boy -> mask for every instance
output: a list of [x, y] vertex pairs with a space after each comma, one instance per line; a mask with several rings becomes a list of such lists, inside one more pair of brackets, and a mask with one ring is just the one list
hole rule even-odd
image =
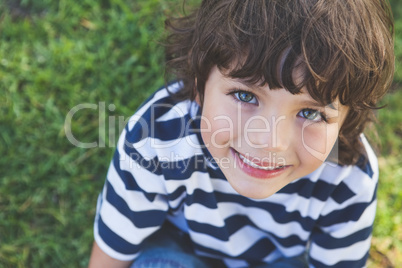
[[90, 262], [91, 267], [262, 267], [363, 267], [368, 257], [372, 226], [375, 214], [378, 168], [375, 156], [361, 132], [372, 118], [372, 110], [391, 84], [393, 69], [393, 21], [388, 4], [382, 0], [329, 1], [325, 0], [265, 0], [204, 0], [196, 12], [184, 18], [167, 21], [171, 33], [167, 43], [167, 69], [175, 74], [179, 82], [159, 90], [143, 104], [129, 122], [122, 134], [102, 192], [99, 198], [95, 223], [95, 241]]

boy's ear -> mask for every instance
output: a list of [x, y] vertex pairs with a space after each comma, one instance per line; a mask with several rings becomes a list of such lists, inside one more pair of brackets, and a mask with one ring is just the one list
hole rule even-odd
[[198, 92], [196, 92], [196, 95], [195, 100], [198, 105], [201, 106], [201, 102], [200, 97]]
[[197, 92], [197, 95], [195, 97], [195, 101], [200, 107], [201, 105], [201, 103], [200, 96]]
[[195, 78], [194, 88], [193, 88], [195, 96], [195, 100], [198, 105], [201, 106], [201, 100], [200, 95], [197, 89], [197, 78]]

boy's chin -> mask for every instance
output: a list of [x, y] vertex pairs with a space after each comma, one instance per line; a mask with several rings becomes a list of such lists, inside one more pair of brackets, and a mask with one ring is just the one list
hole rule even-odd
[[268, 198], [276, 193], [278, 191], [272, 191], [268, 193], [264, 192], [248, 192], [238, 191], [236, 190], [237, 193], [245, 197], [252, 199], [264, 199]]
[[268, 186], [266, 187], [244, 187], [237, 185], [235, 185], [229, 182], [234, 190], [240, 195], [251, 199], [264, 199], [268, 198], [273, 195], [281, 189], [274, 189], [273, 188]]

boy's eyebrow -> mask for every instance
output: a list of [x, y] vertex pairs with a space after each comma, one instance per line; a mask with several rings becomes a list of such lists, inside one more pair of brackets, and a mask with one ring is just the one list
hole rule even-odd
[[326, 105], [323, 105], [315, 101], [307, 100], [306, 100], [302, 102], [303, 105], [310, 106], [327, 107], [333, 110], [338, 111], [338, 108], [333, 104], [335, 103], [330, 103]]
[[261, 87], [257, 85], [246, 80], [247, 79], [235, 78], [231, 78], [233, 81], [238, 83], [242, 84], [248, 88], [252, 90], [256, 90], [260, 88]]

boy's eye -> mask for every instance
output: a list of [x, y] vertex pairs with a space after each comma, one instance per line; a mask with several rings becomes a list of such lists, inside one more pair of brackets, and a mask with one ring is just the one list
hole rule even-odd
[[325, 120], [325, 119], [322, 114], [322, 113], [316, 110], [312, 109], [304, 109], [299, 112], [299, 116], [300, 116], [309, 120], [314, 121], [318, 121]]
[[239, 100], [243, 102], [250, 103], [256, 103], [256, 99], [254, 95], [251, 93], [243, 91], [240, 91], [235, 93], [235, 97]]

